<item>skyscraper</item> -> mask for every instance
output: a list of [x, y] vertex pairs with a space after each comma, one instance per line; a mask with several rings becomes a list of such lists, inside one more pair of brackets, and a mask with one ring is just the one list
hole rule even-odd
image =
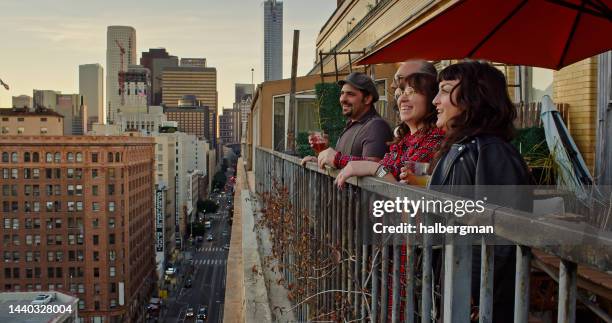
[[264, 3], [264, 81], [278, 80], [282, 78], [282, 68], [283, 34], [282, 30], [283, 26], [283, 3], [275, 0], [266, 0]]
[[178, 57], [169, 55], [165, 48], [152, 48], [147, 52], [142, 52], [142, 56], [140, 60], [140, 65], [149, 69], [151, 76], [151, 92], [150, 96], [151, 100], [151, 105], [160, 105], [162, 100], [161, 78], [163, 70], [167, 67], [178, 67]]
[[107, 87], [105, 104], [107, 109], [107, 122], [112, 123], [117, 110], [121, 104], [121, 95], [119, 85], [119, 71], [127, 72], [129, 65], [136, 65], [136, 32], [134, 28], [129, 26], [109, 26], [107, 29], [107, 45], [106, 68], [107, 69], [106, 82]]
[[89, 64], [79, 65], [79, 93], [83, 98], [85, 107], [87, 105], [88, 118], [87, 123], [89, 129], [92, 123], [105, 123], [105, 112], [103, 88], [103, 69], [101, 65], [97, 63], [93, 64]]

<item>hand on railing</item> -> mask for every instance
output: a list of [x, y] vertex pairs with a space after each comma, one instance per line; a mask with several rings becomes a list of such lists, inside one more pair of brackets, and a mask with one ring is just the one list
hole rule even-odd
[[319, 168], [324, 169], [325, 169], [326, 164], [327, 165], [331, 167], [335, 167], [334, 162], [334, 161], [337, 151], [332, 148], [327, 148], [327, 149], [319, 153], [318, 158], [318, 164]]

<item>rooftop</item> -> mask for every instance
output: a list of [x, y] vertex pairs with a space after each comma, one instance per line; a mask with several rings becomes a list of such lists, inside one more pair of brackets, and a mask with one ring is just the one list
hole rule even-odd
[[35, 110], [26, 109], [22, 108], [0, 108], [0, 116], [48, 116], [59, 117], [63, 118], [64, 116], [60, 114], [53, 110], [45, 108], [39, 108]]

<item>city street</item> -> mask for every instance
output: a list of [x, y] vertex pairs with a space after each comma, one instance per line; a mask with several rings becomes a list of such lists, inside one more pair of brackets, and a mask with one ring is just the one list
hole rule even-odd
[[[206, 215], [206, 219], [211, 221], [212, 227], [207, 229], [202, 242], [197, 242], [193, 245], [186, 246], [184, 252], [193, 254], [191, 261], [186, 256], [181, 270], [178, 272], [177, 289], [167, 300], [168, 311], [163, 318], [163, 322], [195, 322], [197, 317], [186, 317], [188, 308], [192, 308], [195, 313], [203, 306], [208, 307], [208, 315], [207, 322], [222, 322], [223, 318], [226, 277], [227, 251], [224, 247], [229, 241], [231, 232], [227, 217], [229, 197], [221, 198], [220, 196], [218, 214]], [[185, 283], [188, 279], [192, 279], [192, 287], [187, 287]], [[213, 241], [206, 241], [209, 234], [213, 236]], [[212, 194], [211, 199], [215, 200], [218, 195]]]

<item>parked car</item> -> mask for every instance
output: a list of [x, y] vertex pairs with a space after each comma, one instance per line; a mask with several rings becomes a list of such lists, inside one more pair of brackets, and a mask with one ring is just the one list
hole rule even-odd
[[203, 240], [203, 236], [197, 236], [196, 238], [197, 242], [202, 242]]
[[229, 244], [227, 244], [222, 247], [226, 250], [229, 250], [230, 248]]
[[203, 305], [199, 308], [197, 316], [197, 319], [203, 320], [206, 320], [207, 318], [207, 307]]
[[191, 279], [187, 279], [185, 282], [185, 288], [191, 288], [192, 286], [192, 281]]
[[188, 318], [194, 317], [194, 309], [192, 307], [188, 307], [190, 308], [187, 308], [186, 312], [185, 317]]
[[171, 276], [175, 274], [176, 273], [176, 269], [173, 267], [168, 267], [165, 272], [166, 275]]
[[36, 296], [34, 300], [31, 301], [31, 304], [36, 305], [42, 305], [47, 304], [51, 302], [55, 299], [55, 294], [40, 294]]
[[209, 234], [207, 237], [207, 241], [212, 241], [214, 239], [212, 234]]

